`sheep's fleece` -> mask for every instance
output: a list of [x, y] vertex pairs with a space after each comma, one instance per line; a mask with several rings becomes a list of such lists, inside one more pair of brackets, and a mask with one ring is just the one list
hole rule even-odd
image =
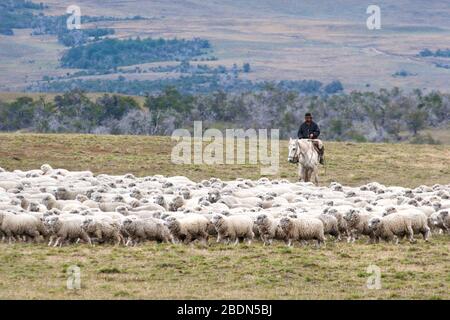
[[[367, 239], [367, 234], [354, 228], [343, 218], [354, 215], [382, 218], [386, 215], [395, 212], [413, 216], [422, 215], [422, 221], [428, 224], [432, 233], [449, 238], [448, 216], [450, 185], [420, 186], [414, 189], [399, 187], [388, 187], [376, 182], [357, 187], [345, 187], [334, 181], [327, 187], [318, 187], [308, 183], [262, 178], [256, 181], [241, 179], [226, 182], [216, 178], [195, 182], [183, 176], [167, 177], [160, 175], [137, 177], [132, 174], [118, 175], [94, 174], [89, 171], [71, 171], [64, 169], [55, 169], [45, 163], [41, 168], [28, 171], [16, 170], [12, 171], [0, 170], [0, 238], [2, 242], [34, 242], [57, 246], [81, 243], [93, 245], [141, 245], [149, 241], [182, 243], [199, 242], [206, 246], [215, 245], [212, 239], [223, 233], [214, 217], [221, 216], [227, 221], [235, 221], [234, 229], [246, 229], [245, 236], [237, 233], [230, 245], [236, 245], [239, 241], [255, 239], [258, 244], [269, 244], [275, 241], [282, 243], [287, 239], [280, 222], [304, 218], [322, 217], [321, 221], [327, 231], [326, 221], [334, 221], [335, 237], [326, 240], [341, 241], [340, 234]], [[309, 241], [301, 241], [304, 246]], [[419, 240], [419, 234], [413, 234]]]

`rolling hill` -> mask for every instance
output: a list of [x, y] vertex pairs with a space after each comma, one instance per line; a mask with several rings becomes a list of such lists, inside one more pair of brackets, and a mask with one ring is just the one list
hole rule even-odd
[[[251, 81], [313, 79], [327, 83], [338, 78], [343, 83], [345, 89], [374, 90], [383, 87], [397, 86], [406, 90], [414, 88], [448, 91], [447, 81], [450, 75], [450, 70], [436, 65], [447, 65], [447, 59], [417, 57], [418, 52], [424, 48], [437, 49], [447, 47], [450, 39], [450, 8], [442, 1], [435, 0], [424, 2], [415, 0], [389, 1], [377, 1], [382, 11], [382, 30], [369, 31], [365, 26], [367, 4], [355, 0], [347, 1], [324, 0], [319, 2], [286, 0], [208, 1], [191, 0], [165, 1], [92, 1], [82, 0], [78, 2], [83, 15], [126, 17], [138, 15], [148, 18], [144, 20], [106, 21], [95, 23], [96, 26], [114, 28], [118, 38], [137, 37], [191, 38], [198, 37], [209, 40], [212, 44], [217, 61], [210, 61], [205, 64], [230, 66], [249, 62], [253, 71], [240, 77]], [[15, 36], [0, 36], [0, 91], [20, 91], [46, 76], [61, 76], [77, 70], [60, 68], [58, 60], [66, 49], [51, 36], [30, 36], [30, 30], [16, 30]], [[66, 0], [49, 0], [45, 15], [62, 15], [71, 2]], [[146, 80], [177, 75], [147, 73], [149, 74], [126, 75], [132, 79]], [[407, 75], [399, 77], [392, 76], [397, 73]], [[115, 74], [109, 74], [108, 78], [117, 78]]]

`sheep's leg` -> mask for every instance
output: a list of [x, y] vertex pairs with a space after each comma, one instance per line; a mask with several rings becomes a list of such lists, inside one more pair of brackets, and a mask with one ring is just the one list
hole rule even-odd
[[431, 233], [430, 228], [426, 228], [422, 230], [422, 233], [421, 231], [424, 241], [428, 242], [429, 237]]
[[32, 233], [31, 237], [34, 243], [39, 243], [39, 239], [40, 235], [38, 231], [34, 231], [36, 232]]
[[317, 239], [316, 244], [316, 248], [319, 249], [320, 249], [322, 241], [323, 240]]
[[413, 230], [411, 226], [410, 225], [407, 229], [407, 233], [410, 243], [414, 243], [417, 241], [414, 238], [414, 234]]
[[120, 234], [116, 234], [115, 237], [115, 244], [113, 245], [118, 246], [122, 243], [123, 239], [121, 235]]
[[192, 242], [193, 241], [192, 236], [188, 233], [185, 238], [184, 241], [185, 244], [188, 244]]
[[55, 242], [53, 246], [53, 247], [57, 247], [58, 243], [61, 241], [61, 237], [58, 237]]
[[130, 236], [127, 240], [126, 244], [124, 245], [127, 246], [127, 247], [131, 245], [132, 247], [133, 245], [133, 241], [131, 237]]
[[51, 235], [49, 238], [48, 246], [51, 246], [55, 237], [54, 235]]
[[290, 247], [292, 247], [292, 239], [289, 238], [287, 242], [287, 246]]

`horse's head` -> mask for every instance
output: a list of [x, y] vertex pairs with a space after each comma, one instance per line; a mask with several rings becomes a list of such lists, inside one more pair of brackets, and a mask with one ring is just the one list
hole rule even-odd
[[293, 163], [298, 163], [299, 161], [299, 146], [298, 141], [297, 139], [293, 139], [291, 138], [289, 142], [288, 149], [289, 153], [288, 154], [288, 162]]

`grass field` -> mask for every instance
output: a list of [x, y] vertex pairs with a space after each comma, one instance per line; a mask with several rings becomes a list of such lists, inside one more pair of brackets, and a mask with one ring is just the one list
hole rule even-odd
[[[170, 160], [171, 151], [175, 143], [168, 137], [120, 136], [67, 135], [15, 134], [0, 134], [0, 167], [10, 170], [19, 169], [26, 170], [38, 168], [44, 163], [48, 163], [54, 167], [61, 167], [73, 170], [90, 170], [95, 173], [118, 174], [132, 173], [139, 176], [159, 174], [168, 175], [184, 175], [194, 180], [199, 180], [211, 177], [218, 177], [224, 179], [233, 179], [240, 177], [260, 179], [260, 171], [258, 165], [173, 165]], [[450, 145], [370, 144], [365, 144], [326, 142], [327, 168], [321, 168], [321, 184], [328, 184], [333, 181], [355, 186], [374, 181], [390, 185], [399, 185], [409, 187], [416, 187], [422, 184], [450, 183]], [[282, 141], [280, 145], [280, 170], [274, 178], [287, 178], [294, 182], [297, 177], [297, 166], [287, 163], [287, 142]]]
[[[450, 299], [450, 252], [449, 235], [433, 237], [430, 243], [419, 242], [413, 245], [404, 242], [397, 246], [390, 244], [369, 245], [362, 241], [352, 244], [328, 242], [323, 248], [305, 247], [286, 248], [280, 243], [266, 248], [259, 243], [232, 247], [211, 243], [210, 247], [148, 244], [133, 248], [105, 246], [90, 247], [81, 245], [59, 248], [49, 248], [44, 245], [19, 244], [13, 245], [0, 244], [0, 299], [53, 299], [168, 299], [175, 298], [198, 299], [218, 298], [252, 299]], [[140, 176], [157, 174], [172, 175], [185, 175], [195, 180], [216, 176], [225, 179], [240, 177], [258, 179], [260, 171], [254, 166], [183, 166], [170, 164], [171, 140], [165, 137], [136, 137], [68, 135], [0, 134], [0, 166], [8, 170], [36, 168], [46, 162], [55, 167], [62, 167], [74, 170], [89, 169], [96, 173], [133, 173]], [[370, 181], [414, 187], [421, 184], [450, 183], [450, 146], [430, 146], [373, 144], [327, 143], [328, 161], [327, 172], [321, 171], [323, 185], [335, 180], [344, 184], [359, 185]], [[76, 291], [66, 290], [67, 270], [72, 264], [81, 267], [81, 289]], [[367, 269], [371, 264], [380, 267], [382, 287], [379, 291], [366, 288]], [[282, 143], [279, 177], [296, 180], [296, 168], [286, 163], [286, 144]]]

